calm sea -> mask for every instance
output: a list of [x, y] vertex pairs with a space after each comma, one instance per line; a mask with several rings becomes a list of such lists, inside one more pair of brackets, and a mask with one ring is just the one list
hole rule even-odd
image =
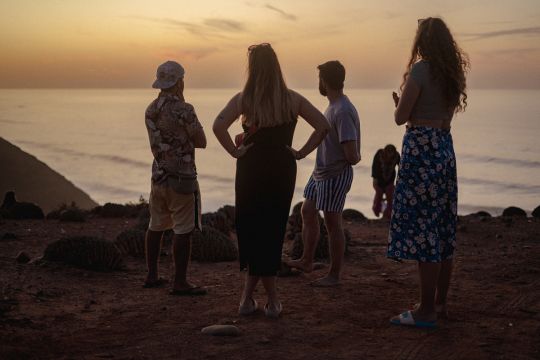
[[[151, 155], [144, 123], [144, 110], [156, 95], [156, 91], [139, 89], [119, 90], [0, 90], [0, 136], [29, 152], [66, 177], [100, 203], [137, 201], [141, 195], [147, 198], [150, 186]], [[459, 212], [463, 214], [482, 209], [498, 215], [504, 207], [515, 205], [530, 211], [540, 204], [540, 90], [470, 90], [468, 111], [455, 117], [452, 129], [458, 161], [459, 191]], [[354, 182], [345, 207], [357, 209], [371, 217], [371, 201], [373, 194], [370, 167], [374, 152], [388, 143], [393, 143], [400, 149], [404, 128], [396, 126], [393, 120], [393, 104], [390, 90], [371, 90], [353, 89], [346, 92], [358, 109], [361, 119], [362, 143], [362, 162], [355, 167]], [[186, 91], [186, 100], [194, 105], [207, 134], [208, 148], [197, 152], [196, 157], [202, 193], [204, 211], [212, 211], [223, 205], [234, 203], [234, 185], [235, 161], [220, 147], [211, 130], [211, 124], [220, 110], [235, 93], [235, 89], [199, 89]], [[313, 168], [315, 152], [299, 163], [296, 190], [293, 203], [301, 200], [303, 188]], [[293, 140], [296, 147], [302, 145], [310, 134], [310, 127], [301, 119]], [[328, 102], [314, 90], [298, 90], [322, 111]], [[236, 123], [230, 131], [233, 135], [241, 131]]]

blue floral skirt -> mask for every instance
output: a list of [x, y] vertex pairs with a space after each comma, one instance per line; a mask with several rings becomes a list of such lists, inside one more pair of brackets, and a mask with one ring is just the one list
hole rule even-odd
[[438, 262], [452, 258], [456, 244], [457, 202], [457, 182], [456, 161], [451, 133], [447, 130], [425, 127], [408, 128], [404, 136], [401, 157], [394, 196], [389, 235], [387, 257], [397, 259], [404, 259], [415, 260], [422, 262]]

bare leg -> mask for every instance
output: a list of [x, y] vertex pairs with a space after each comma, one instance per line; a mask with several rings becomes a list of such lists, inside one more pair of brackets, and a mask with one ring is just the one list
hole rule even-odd
[[175, 273], [173, 288], [173, 290], [184, 290], [193, 287], [187, 280], [187, 268], [190, 260], [191, 250], [191, 238], [192, 232], [185, 234], [175, 234], [173, 238], [173, 254]]
[[262, 282], [267, 294], [268, 300], [267, 302], [269, 307], [273, 307], [276, 308], [279, 306], [279, 302], [277, 294], [276, 283], [276, 277], [274, 276], [269, 276], [267, 277], [261, 277]]
[[375, 193], [372, 209], [376, 217], [379, 217], [381, 210], [382, 206], [382, 202], [383, 190], [378, 186], [374, 185]]
[[435, 302], [438, 312], [445, 316], [447, 315], [447, 311], [446, 307], [447, 301], [447, 296], [450, 284], [453, 268], [453, 259], [442, 260], [437, 286], [436, 297]]
[[163, 231], [155, 231], [147, 230], [145, 240], [145, 251], [147, 267], [148, 273], [146, 278], [145, 283], [150, 284], [156, 282], [158, 279], [158, 263], [161, 246], [161, 240], [163, 235]]
[[318, 217], [318, 211], [315, 206], [315, 201], [307, 199], [304, 200], [301, 211], [303, 224], [302, 229], [303, 253], [300, 259], [287, 262], [287, 264], [291, 267], [299, 269], [307, 273], [313, 271], [313, 263], [317, 245], [320, 234], [320, 227]]
[[441, 268], [441, 263], [418, 263], [421, 289], [421, 299], [420, 306], [416, 309], [412, 311], [414, 319], [420, 321], [434, 321], [437, 317], [435, 306], [435, 296]]
[[253, 298], [253, 293], [260, 278], [261, 277], [255, 276], [251, 276], [248, 274], [246, 274], [244, 287], [241, 299], [240, 304], [244, 304], [247, 300], [249, 300]]
[[324, 212], [325, 225], [328, 231], [329, 241], [329, 249], [331, 261], [331, 264], [329, 272], [327, 276], [312, 283], [314, 286], [334, 286], [339, 284], [341, 274], [344, 261], [345, 244], [345, 240], [342, 223], [342, 212]]

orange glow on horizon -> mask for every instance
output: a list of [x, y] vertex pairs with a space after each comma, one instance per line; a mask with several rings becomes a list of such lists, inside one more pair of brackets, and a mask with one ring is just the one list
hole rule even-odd
[[296, 88], [316, 86], [316, 65], [332, 58], [344, 62], [348, 72], [347, 85], [351, 87], [396, 87], [399, 83], [414, 35], [417, 18], [439, 14], [446, 20], [461, 46], [469, 53], [472, 63], [471, 86], [483, 87], [540, 88], [540, 48], [537, 44], [540, 33], [540, 2], [523, 0], [507, 5], [490, 3], [489, 7], [461, 0], [448, 5], [425, 0], [413, 0], [403, 4], [380, 4], [376, 1], [340, 1], [338, 6], [321, 1], [226, 2], [208, 1], [195, 2], [163, 0], [154, 2], [121, 0], [88, 2], [79, 0], [38, 2], [21, 0], [2, 2], [0, 6], [0, 44], [3, 55], [0, 61], [0, 87], [148, 87], [152, 80], [156, 66], [168, 59], [174, 59], [185, 65], [187, 86], [197, 87], [238, 87], [244, 79], [246, 48], [252, 43], [271, 42], [278, 54], [289, 85]]

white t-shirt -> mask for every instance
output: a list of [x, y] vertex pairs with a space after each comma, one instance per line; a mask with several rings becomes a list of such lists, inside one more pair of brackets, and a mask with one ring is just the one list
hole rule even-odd
[[343, 95], [330, 104], [326, 110], [325, 115], [331, 127], [329, 132], [325, 138], [318, 147], [317, 152], [315, 168], [313, 173], [313, 177], [316, 181], [329, 179], [338, 176], [346, 167], [351, 165], [346, 158], [342, 147], [342, 143], [350, 141], [356, 141], [357, 150], [360, 150], [360, 120], [357, 112], [354, 106], [350, 101], [347, 96]]

